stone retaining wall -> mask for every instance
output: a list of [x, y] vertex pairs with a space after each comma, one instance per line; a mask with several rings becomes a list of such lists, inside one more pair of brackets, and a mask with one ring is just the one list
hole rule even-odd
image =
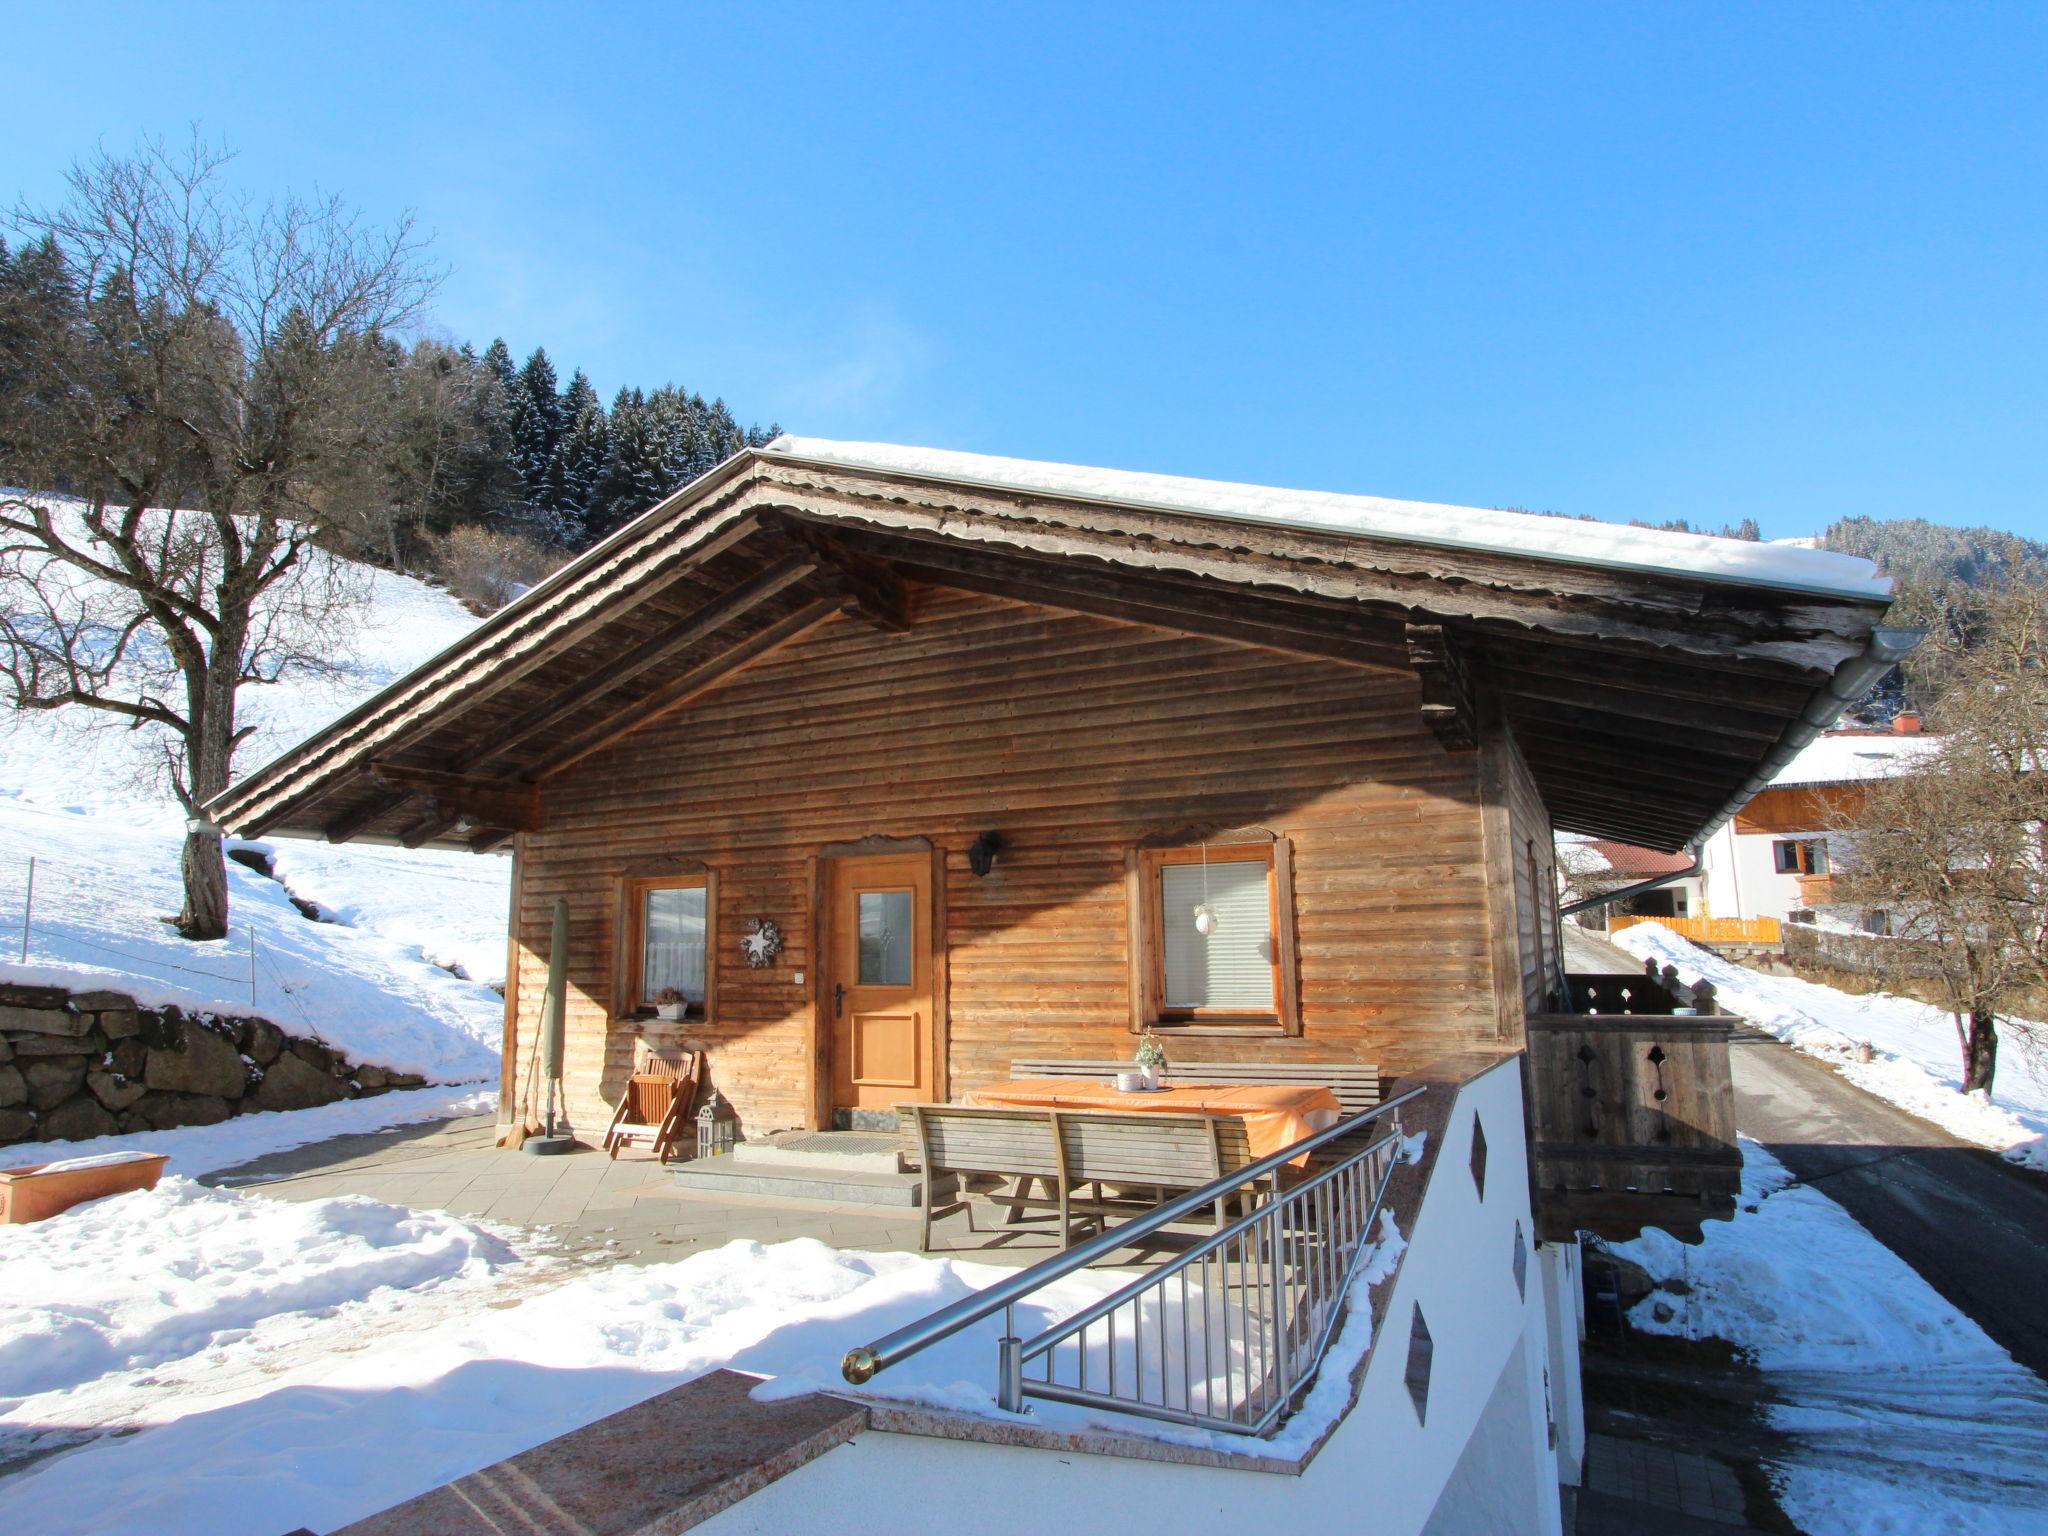
[[315, 1041], [292, 1036], [268, 1019], [186, 1012], [174, 1006], [147, 1009], [122, 993], [0, 984], [0, 1144], [41, 1140], [72, 1140], [124, 1132], [218, 1123], [240, 1113], [303, 1108], [425, 1084], [423, 1078], [368, 1064], [352, 1064], [339, 1051]]

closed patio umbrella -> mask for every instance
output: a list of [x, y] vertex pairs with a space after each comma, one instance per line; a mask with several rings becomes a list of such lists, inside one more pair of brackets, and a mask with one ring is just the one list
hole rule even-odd
[[568, 940], [569, 908], [565, 898], [558, 897], [554, 903], [547, 982], [538, 1033], [539, 1068], [546, 1085], [545, 1134], [525, 1140], [524, 1150], [537, 1156], [564, 1153], [575, 1143], [570, 1135], [556, 1132], [556, 1113], [562, 1069]]

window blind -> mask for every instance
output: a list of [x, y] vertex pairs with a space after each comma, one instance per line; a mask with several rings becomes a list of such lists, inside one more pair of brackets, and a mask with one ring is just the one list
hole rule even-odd
[[700, 886], [648, 889], [644, 899], [641, 1001], [649, 1004], [663, 989], [674, 988], [693, 1004], [702, 1005], [705, 1000], [705, 888]]
[[1214, 932], [1205, 938], [1195, 928], [1195, 908], [1204, 901], [1204, 868], [1200, 863], [1163, 865], [1160, 871], [1164, 1004], [1168, 1009], [1197, 1008], [1271, 1012], [1275, 1008], [1267, 864], [1262, 861], [1207, 864], [1207, 899], [1218, 916]]

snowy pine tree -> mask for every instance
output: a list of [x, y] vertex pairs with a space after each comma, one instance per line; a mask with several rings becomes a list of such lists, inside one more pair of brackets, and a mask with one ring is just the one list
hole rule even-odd
[[561, 399], [565, 424], [550, 479], [558, 496], [552, 512], [569, 537], [562, 541], [579, 545], [586, 542], [596, 502], [610, 461], [609, 430], [605, 411], [594, 387], [580, 369], [575, 372]]
[[559, 449], [564, 430], [563, 405], [554, 368], [543, 347], [536, 349], [521, 369], [511, 391], [509, 415], [513, 461], [523, 485], [527, 519], [533, 536], [548, 544], [567, 544], [574, 533], [560, 524], [562, 489], [559, 480]]

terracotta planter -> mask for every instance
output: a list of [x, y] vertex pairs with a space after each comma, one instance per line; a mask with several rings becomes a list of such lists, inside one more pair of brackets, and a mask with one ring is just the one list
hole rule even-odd
[[122, 1161], [83, 1168], [42, 1171], [45, 1165], [28, 1165], [0, 1170], [0, 1224], [16, 1224], [41, 1220], [83, 1202], [112, 1194], [156, 1187], [168, 1157], [162, 1154], [146, 1154]]

